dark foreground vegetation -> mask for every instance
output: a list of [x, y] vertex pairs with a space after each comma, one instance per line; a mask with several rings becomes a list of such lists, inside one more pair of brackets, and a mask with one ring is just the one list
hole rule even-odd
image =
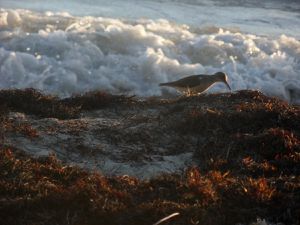
[[5, 130], [20, 132], [33, 137], [37, 134], [29, 127], [13, 126], [6, 119], [8, 112], [16, 111], [41, 117], [52, 117], [63, 119], [78, 117], [82, 111], [122, 104], [129, 108], [135, 105], [165, 107], [160, 114], [170, 131], [195, 137], [199, 140], [193, 156], [198, 162], [197, 167], [187, 168], [184, 173], [160, 175], [149, 180], [142, 180], [126, 176], [110, 177], [101, 175], [98, 171], [88, 171], [80, 168], [62, 164], [54, 155], [44, 158], [35, 158], [24, 153], [21, 146], [17, 148], [2, 144], [0, 151], [0, 224], [12, 225], [17, 224], [29, 225], [46, 224], [131, 224], [148, 225], [153, 224], [162, 218], [176, 212], [181, 214], [162, 224], [195, 224], [216, 225], [249, 224], [261, 218], [272, 223], [300, 224], [300, 110], [298, 106], [292, 106], [280, 100], [267, 97], [256, 91], [243, 91], [233, 94], [218, 94], [168, 100], [151, 99], [140, 101], [123, 96], [115, 96], [97, 92], [61, 100], [51, 96], [45, 96], [34, 90], [0, 91], [1, 133], [0, 140], [5, 138]]
[[67, 119], [78, 118], [81, 111], [86, 110], [100, 109], [116, 103], [124, 104], [132, 98], [119, 95], [113, 95], [102, 92], [90, 92], [83, 95], [79, 95], [68, 98], [62, 99], [57, 98], [59, 97], [48, 95], [44, 95], [38, 91], [34, 89], [28, 89], [22, 90], [16, 89], [14, 90], [0, 90], [0, 105], [2, 109], [8, 109], [13, 111], [22, 112], [26, 114], [32, 114], [43, 118], [52, 117], [60, 119]]

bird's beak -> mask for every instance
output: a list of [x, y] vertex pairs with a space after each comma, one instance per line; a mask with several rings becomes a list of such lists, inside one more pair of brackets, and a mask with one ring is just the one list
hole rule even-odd
[[228, 83], [227, 82], [226, 80], [225, 82], [224, 82], [229, 89], [230, 91], [231, 89]]

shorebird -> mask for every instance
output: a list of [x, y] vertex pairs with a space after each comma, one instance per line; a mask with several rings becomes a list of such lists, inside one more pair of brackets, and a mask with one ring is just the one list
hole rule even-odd
[[175, 88], [180, 91], [184, 93], [184, 94], [191, 95], [199, 94], [205, 91], [211, 87], [211, 86], [217, 82], [222, 82], [227, 85], [227, 86], [231, 91], [231, 89], [227, 81], [228, 79], [227, 75], [225, 73], [221, 72], [217, 72], [216, 74], [210, 75], [201, 74], [199, 75], [194, 75], [183, 78], [176, 81], [165, 83], [160, 83], [159, 86], [166, 86]]

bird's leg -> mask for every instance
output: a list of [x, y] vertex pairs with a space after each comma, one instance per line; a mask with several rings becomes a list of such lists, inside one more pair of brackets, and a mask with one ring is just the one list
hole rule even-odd
[[191, 95], [191, 91], [189, 87], [187, 87], [187, 96], [190, 97]]

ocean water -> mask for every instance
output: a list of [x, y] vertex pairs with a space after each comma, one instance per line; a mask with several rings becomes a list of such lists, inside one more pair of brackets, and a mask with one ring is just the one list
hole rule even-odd
[[[275, 0], [257, 1], [229, 0], [225, 1], [217, 0], [154, 0], [150, 1], [124, 0], [107, 1], [99, 0], [54, 0], [50, 1], [32, 0], [0, 0], [0, 89], [33, 87], [49, 93], [64, 97], [93, 90], [102, 90], [117, 94], [132, 94], [143, 97], [177, 92], [173, 89], [158, 87], [159, 83], [175, 80], [188, 75], [206, 73], [211, 74], [221, 70], [229, 75], [229, 83], [234, 91], [242, 89], [254, 89], [259, 90], [270, 96], [276, 96], [294, 103], [300, 103], [300, 2], [296, 0], [283, 1]], [[216, 84], [209, 92], [228, 91], [223, 84]]]

